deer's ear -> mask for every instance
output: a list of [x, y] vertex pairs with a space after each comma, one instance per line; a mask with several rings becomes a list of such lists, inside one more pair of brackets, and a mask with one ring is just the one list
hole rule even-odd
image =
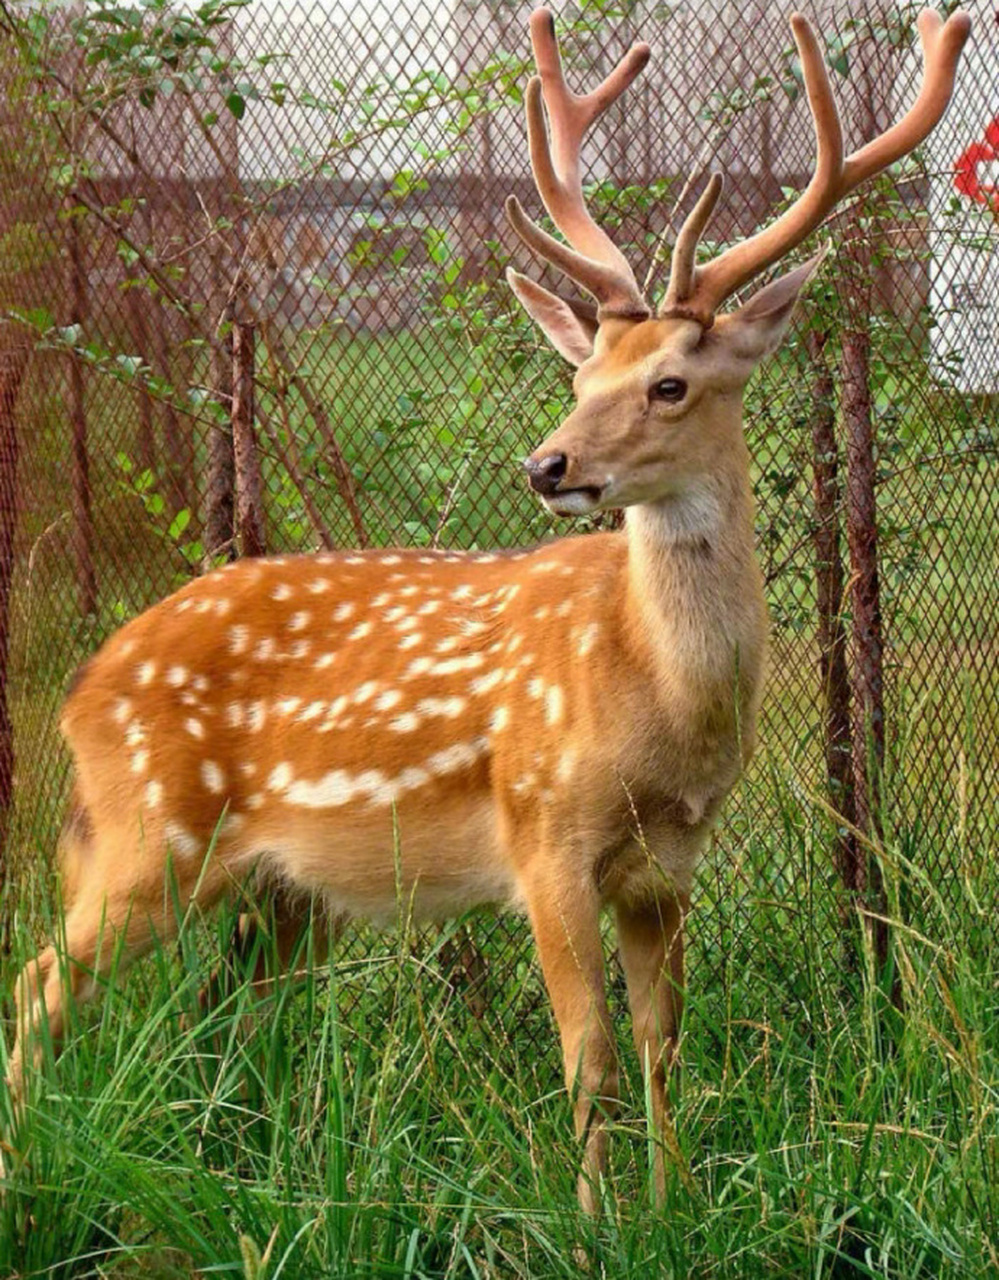
[[506, 274], [508, 283], [522, 305], [559, 353], [574, 365], [579, 366], [592, 355], [598, 325], [595, 308], [584, 302], [571, 302], [560, 297], [512, 269], [508, 269]]
[[789, 326], [795, 306], [802, 292], [820, 267], [829, 248], [827, 243], [813, 258], [759, 290], [740, 308], [726, 317], [725, 333], [739, 356], [756, 362], [773, 352], [781, 343]]

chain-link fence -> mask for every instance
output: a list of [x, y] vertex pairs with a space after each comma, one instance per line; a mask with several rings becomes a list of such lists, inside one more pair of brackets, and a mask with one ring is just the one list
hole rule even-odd
[[[558, 532], [522, 483], [518, 461], [550, 432], [570, 402], [568, 373], [508, 296], [501, 269], [510, 259], [531, 270], [500, 214], [511, 190], [536, 211], [521, 115], [528, 54], [525, 6], [207, 0], [198, 10], [147, 2], [52, 8], [3, 2], [0, 131], [0, 807], [4, 876], [22, 884], [50, 863], [68, 771], [54, 725], [71, 672], [116, 625], [208, 565], [241, 553], [395, 543], [471, 547], [528, 543]], [[999, 32], [990, 9], [973, 4], [975, 27], [950, 115], [922, 151], [864, 190], [823, 229], [836, 248], [788, 345], [753, 382], [747, 401], [762, 557], [772, 612], [772, 657], [759, 764], [733, 801], [699, 885], [693, 965], [732, 964], [747, 915], [777, 899], [835, 939], [844, 902], [878, 893], [868, 869], [870, 841], [920, 836], [942, 898], [987, 825], [999, 731], [999, 330]], [[756, 228], [808, 181], [813, 133], [783, 9], [712, 4], [585, 6], [561, 14], [564, 57], [575, 87], [602, 76], [636, 37], [654, 48], [648, 72], [598, 126], [586, 149], [591, 205], [628, 253], [639, 280], [663, 287], [666, 243], [712, 167], [729, 178], [707, 252]], [[913, 11], [867, 4], [817, 7], [850, 148], [883, 129], [910, 102], [920, 75]], [[532, 984], [523, 929], [503, 920], [481, 931], [481, 955], [451, 936], [438, 952], [494, 1000]], [[747, 841], [790, 816], [800, 809], [833, 815], [801, 838], [802, 862], [746, 856]]]

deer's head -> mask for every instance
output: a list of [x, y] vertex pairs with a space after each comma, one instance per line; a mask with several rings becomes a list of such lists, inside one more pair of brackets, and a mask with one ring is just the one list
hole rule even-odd
[[817, 153], [814, 175], [800, 198], [773, 223], [705, 264], [696, 263], [696, 248], [722, 190], [721, 175], [713, 174], [675, 239], [667, 293], [654, 314], [625, 258], [591, 216], [583, 198], [579, 148], [589, 127], [625, 90], [649, 61], [649, 45], [636, 44], [601, 85], [583, 97], [569, 91], [563, 75], [551, 12], [540, 8], [531, 15], [530, 28], [538, 74], [529, 82], [525, 100], [532, 168], [544, 205], [568, 243], [555, 239], [528, 219], [515, 196], [507, 200], [507, 214], [514, 229], [535, 254], [559, 268], [593, 297], [594, 303], [561, 297], [511, 269], [507, 277], [516, 295], [559, 352], [576, 366], [574, 411], [524, 463], [533, 489], [559, 514], [580, 513], [700, 494], [711, 484], [725, 451], [741, 450], [742, 391], [755, 366], [781, 343], [800, 293], [817, 270], [825, 251], [760, 289], [737, 309], [719, 315], [722, 303], [809, 236], [847, 193], [916, 147], [936, 125], [947, 105], [971, 19], [959, 11], [944, 22], [934, 10], [923, 11], [918, 21], [924, 56], [924, 78], [918, 99], [900, 122], [844, 159], [842, 129], [818, 42], [807, 20], [796, 13], [791, 19], [814, 123]]

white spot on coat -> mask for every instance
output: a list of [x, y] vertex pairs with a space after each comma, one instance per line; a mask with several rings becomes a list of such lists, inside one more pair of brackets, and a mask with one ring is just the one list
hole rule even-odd
[[596, 641], [599, 630], [599, 624], [594, 622], [589, 624], [583, 628], [580, 634], [578, 645], [578, 653], [580, 657], [586, 656], [592, 649]]
[[267, 781], [267, 788], [272, 791], [285, 791], [291, 783], [294, 775], [291, 765], [287, 762], [282, 762], [274, 767]]
[[426, 765], [432, 773], [440, 775], [470, 767], [488, 750], [488, 741], [484, 738], [477, 738], [467, 743], [457, 743], [434, 754], [427, 760]]
[[474, 653], [466, 656], [446, 659], [431, 666], [430, 673], [436, 675], [445, 675], [464, 670], [475, 669], [485, 664], [485, 656], [480, 653]]
[[441, 716], [449, 718], [456, 718], [466, 709], [467, 701], [462, 697], [431, 698], [422, 699], [416, 706], [416, 711], [428, 716]]
[[112, 710], [112, 718], [117, 724], [122, 725], [128, 720], [132, 712], [132, 704], [130, 700], [125, 698], [118, 698], [115, 703]]
[[190, 858], [196, 855], [201, 849], [200, 843], [195, 836], [180, 824], [172, 820], [164, 825], [164, 836], [171, 851], [183, 858]]
[[499, 668], [485, 675], [474, 678], [469, 682], [469, 689], [472, 694], [479, 695], [488, 693], [502, 681], [505, 673], [504, 669]]
[[398, 733], [407, 733], [415, 731], [419, 726], [421, 722], [419, 717], [412, 712], [406, 712], [389, 721], [387, 727], [392, 731]]
[[211, 760], [204, 760], [201, 764], [201, 776], [203, 784], [208, 791], [214, 794], [221, 794], [225, 788], [225, 774], [219, 765]]

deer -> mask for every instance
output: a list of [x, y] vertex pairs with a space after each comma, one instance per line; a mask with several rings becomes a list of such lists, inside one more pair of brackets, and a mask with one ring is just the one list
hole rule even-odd
[[577, 1195], [584, 1212], [598, 1214], [606, 1183], [609, 1131], [620, 1104], [618, 1058], [606, 991], [601, 913], [611, 910], [655, 1135], [653, 1186], [664, 1194], [670, 1133], [669, 1079], [677, 1058], [684, 985], [684, 932], [695, 868], [720, 809], [753, 754], [765, 669], [768, 615], [755, 553], [750, 460], [743, 429], [743, 389], [756, 366], [779, 346], [824, 250], [723, 312], [726, 301], [809, 237], [853, 189], [917, 147], [944, 114], [971, 21], [964, 13], [919, 16], [924, 75], [916, 102], [893, 127], [845, 158], [841, 125], [816, 33], [801, 14], [790, 18], [814, 123], [817, 160], [806, 190], [776, 220], [702, 264], [696, 249], [723, 187], [713, 173], [676, 236], [664, 298], [653, 310], [622, 253], [593, 218], [584, 199], [580, 150], [588, 130], [648, 64], [650, 46], [637, 43], [597, 88], [578, 95], [565, 82], [552, 13], [538, 8], [528, 20], [537, 69], [524, 98], [530, 159], [540, 197], [563, 241], [530, 220], [514, 195], [505, 206], [512, 228], [536, 258], [557, 268], [593, 300], [563, 296], [510, 268], [511, 290], [557, 351], [574, 366], [574, 408], [523, 464], [530, 487], [552, 514], [578, 516], [624, 508], [624, 526], [505, 553], [394, 549], [244, 559], [203, 575], [126, 624], [79, 670], [59, 722], [74, 761], [73, 795], [58, 851], [64, 906], [62, 949], [46, 947], [18, 975], [16, 1040], [8, 1062], [10, 1089], [21, 1098], [28, 1064], [37, 1065], [43, 1025], [57, 1043], [70, 999], [85, 1000], [111, 968], [112, 937], [123, 960], [133, 960], [177, 927], [166, 874], [181, 905], [211, 906], [252, 878], [282, 887], [291, 924], [297, 895], [319, 895], [333, 917], [396, 918], [401, 898], [419, 918], [437, 920], [477, 906], [519, 910], [527, 915], [556, 1022], [580, 1155]]

